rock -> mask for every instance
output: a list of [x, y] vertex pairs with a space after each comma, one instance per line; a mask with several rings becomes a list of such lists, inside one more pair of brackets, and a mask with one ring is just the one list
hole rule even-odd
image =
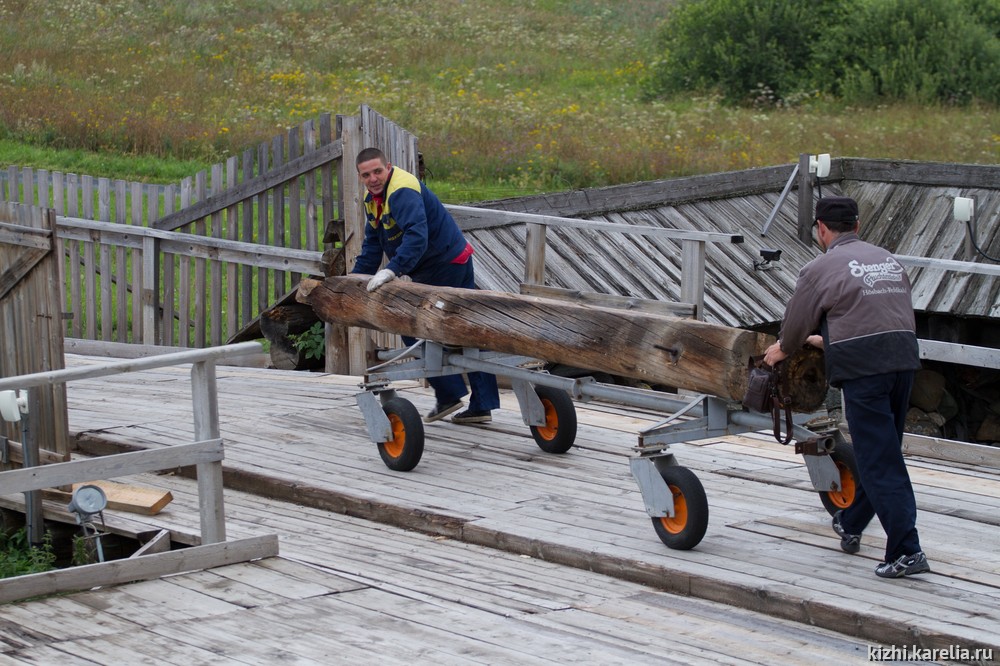
[[926, 412], [937, 411], [945, 391], [946, 380], [942, 374], [932, 370], [920, 369], [916, 374], [910, 400], [910, 404]]
[[907, 413], [905, 428], [906, 432], [914, 434], [936, 437], [941, 437], [941, 428], [922, 410], [913, 406]]
[[938, 412], [943, 416], [945, 420], [950, 420], [958, 415], [960, 411], [959, 405], [951, 393], [947, 390], [943, 392], [941, 400], [938, 406]]
[[1000, 442], [1000, 416], [990, 413], [984, 419], [976, 433], [976, 440], [980, 442]]
[[943, 426], [947, 420], [941, 413], [937, 412], [929, 412], [926, 416], [927, 420], [939, 427]]

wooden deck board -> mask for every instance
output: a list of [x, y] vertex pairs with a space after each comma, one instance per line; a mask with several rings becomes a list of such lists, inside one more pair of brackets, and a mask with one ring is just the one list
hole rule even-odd
[[[564, 456], [546, 455], [535, 446], [508, 390], [492, 424], [480, 428], [428, 423], [426, 452], [413, 472], [394, 473], [383, 466], [355, 403], [356, 378], [227, 367], [217, 369], [227, 479], [243, 488], [277, 493], [274, 500], [228, 489], [226, 510], [229, 538], [278, 532], [282, 557], [140, 584], [169, 586], [171, 592], [131, 586], [72, 595], [73, 602], [96, 608], [98, 595], [108, 595], [109, 612], [124, 614], [129, 603], [159, 641], [186, 636], [191, 651], [207, 649], [224, 664], [271, 654], [298, 664], [332, 651], [369, 650], [385, 663], [414, 663], [380, 637], [399, 631], [423, 659], [446, 663], [554, 663], [542, 654], [562, 644], [561, 659], [593, 663], [655, 663], [668, 653], [679, 663], [792, 663], [816, 659], [867, 660], [865, 645], [884, 636], [1000, 648], [1000, 533], [995, 528], [1000, 506], [1000, 471], [916, 458], [909, 463], [920, 510], [918, 527], [935, 573], [901, 581], [883, 581], [872, 575], [885, 540], [876, 522], [865, 535], [859, 556], [843, 555], [799, 456], [760, 433], [675, 444], [677, 460], [697, 473], [709, 494], [710, 518], [707, 536], [693, 551], [670, 551], [656, 537], [626, 463], [638, 431], [664, 418], [615, 404], [578, 404], [578, 444]], [[73, 383], [68, 391], [71, 429], [104, 446], [167, 447], [193, 438], [187, 369], [175, 368]], [[293, 623], [319, 607], [337, 609], [353, 636], [328, 635], [310, 648], [276, 643], [239, 647], [254, 638], [253, 626]], [[147, 480], [176, 497], [158, 516], [128, 516], [124, 523], [197, 531], [197, 499], [191, 479], [160, 475]], [[51, 648], [52, 636], [20, 638], [0, 629], [0, 658]], [[423, 413], [433, 405], [432, 393], [412, 381], [395, 387]], [[172, 599], [207, 599], [205, 615], [192, 619]], [[103, 631], [125, 650], [129, 639], [108, 619]], [[126, 391], [136, 407], [124, 411], [109, 396]], [[159, 625], [154, 623], [153, 598], [164, 602]], [[100, 644], [98, 634], [73, 639]], [[234, 617], [242, 617], [240, 630], [229, 630]], [[344, 506], [357, 518], [329, 511]]]

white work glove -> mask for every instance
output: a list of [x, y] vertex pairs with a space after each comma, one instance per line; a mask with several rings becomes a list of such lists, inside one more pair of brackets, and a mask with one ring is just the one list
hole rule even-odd
[[371, 293], [386, 283], [392, 281], [396, 276], [392, 270], [386, 268], [378, 271], [367, 284], [367, 291]]

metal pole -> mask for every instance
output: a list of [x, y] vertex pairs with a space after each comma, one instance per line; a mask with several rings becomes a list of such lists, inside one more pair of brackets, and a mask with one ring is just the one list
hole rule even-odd
[[576, 379], [552, 375], [534, 370], [512, 367], [490, 361], [477, 359], [454, 352], [447, 357], [447, 362], [454, 366], [521, 380], [534, 384], [564, 390], [576, 398], [598, 398], [655, 411], [673, 412], [684, 408], [690, 401], [669, 398], [663, 393], [649, 390], [603, 384], [595, 381], [590, 376]]
[[792, 186], [796, 179], [800, 166], [796, 164], [787, 182], [765, 224], [761, 232], [761, 236], [765, 236], [774, 220], [780, 208], [786, 199], [791, 190]]
[[[26, 530], [29, 542], [33, 546], [41, 546], [44, 540], [44, 519], [40, 494], [38, 490], [24, 492], [25, 505]], [[38, 444], [30, 430], [29, 417], [31, 411], [30, 406], [28, 412], [21, 414], [22, 432], [22, 442], [23, 468], [38, 467], [40, 458]], [[26, 389], [28, 404], [31, 405], [31, 391]]]
[[811, 246], [812, 238], [813, 204], [812, 179], [809, 169], [811, 155], [802, 153], [799, 160], [798, 217], [798, 237], [804, 243]]

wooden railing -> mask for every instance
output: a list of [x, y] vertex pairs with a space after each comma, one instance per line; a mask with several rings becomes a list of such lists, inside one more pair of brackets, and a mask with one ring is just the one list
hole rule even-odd
[[[41, 544], [44, 536], [44, 514], [38, 491], [43, 489], [189, 466], [196, 467], [201, 540], [200, 545], [175, 551], [169, 551], [169, 537], [161, 547], [168, 549], [165, 553], [143, 547], [130, 559], [104, 562], [0, 580], [0, 604], [27, 598], [149, 579], [180, 572], [208, 568], [278, 555], [278, 538], [274, 534], [228, 541], [226, 535], [222, 464], [224, 449], [220, 433], [215, 361], [260, 351], [259, 343], [251, 342], [206, 349], [191, 350], [134, 360], [0, 378], [0, 391], [32, 391], [73, 381], [190, 363], [194, 442], [97, 458], [31, 466], [0, 472], [0, 486], [4, 494], [25, 493], [24, 507], [30, 544]], [[46, 415], [28, 412], [22, 418], [39, 419]], [[31, 456], [25, 448], [24, 460], [39, 460], [38, 452]]]
[[[704, 319], [705, 243], [718, 243], [735, 244], [743, 242], [743, 235], [591, 221], [579, 219], [460, 206], [447, 206], [450, 212], [464, 229], [481, 228], [515, 223], [527, 225], [524, 277], [521, 293], [563, 298], [612, 307], [622, 307]], [[608, 233], [617, 233], [666, 238], [678, 243], [681, 260], [680, 302], [674, 303], [645, 300], [628, 297], [563, 290], [545, 286], [545, 264], [546, 230], [550, 228], [570, 228]]]
[[[251, 342], [212, 348], [186, 351], [132, 360], [0, 378], [0, 390], [29, 391], [36, 387], [64, 384], [72, 381], [191, 363], [192, 406], [195, 443], [186, 446], [116, 455], [93, 460], [69, 462], [0, 472], [4, 493], [33, 492], [45, 488], [71, 484], [76, 481], [104, 479], [195, 464], [197, 469], [202, 543], [225, 542], [226, 536], [223, 497], [222, 469], [223, 449], [220, 434], [215, 368], [215, 360], [260, 351], [261, 345]], [[29, 533], [32, 543], [39, 543], [42, 537], [40, 503], [29, 501], [25, 505], [36, 507], [28, 514]], [[39, 456], [29, 456], [26, 450], [24, 460], [38, 460]], [[29, 412], [24, 418], [33, 418]]]
[[[323, 275], [322, 252], [282, 247], [66, 217], [57, 217], [57, 237], [66, 245], [78, 248], [68, 258], [66, 285], [73, 338], [184, 347], [222, 344], [233, 336], [245, 319], [240, 314], [244, 292], [238, 279], [229, 279], [246, 269], [293, 274]], [[211, 262], [221, 279], [211, 285], [207, 300], [193, 278], [193, 262]]]

